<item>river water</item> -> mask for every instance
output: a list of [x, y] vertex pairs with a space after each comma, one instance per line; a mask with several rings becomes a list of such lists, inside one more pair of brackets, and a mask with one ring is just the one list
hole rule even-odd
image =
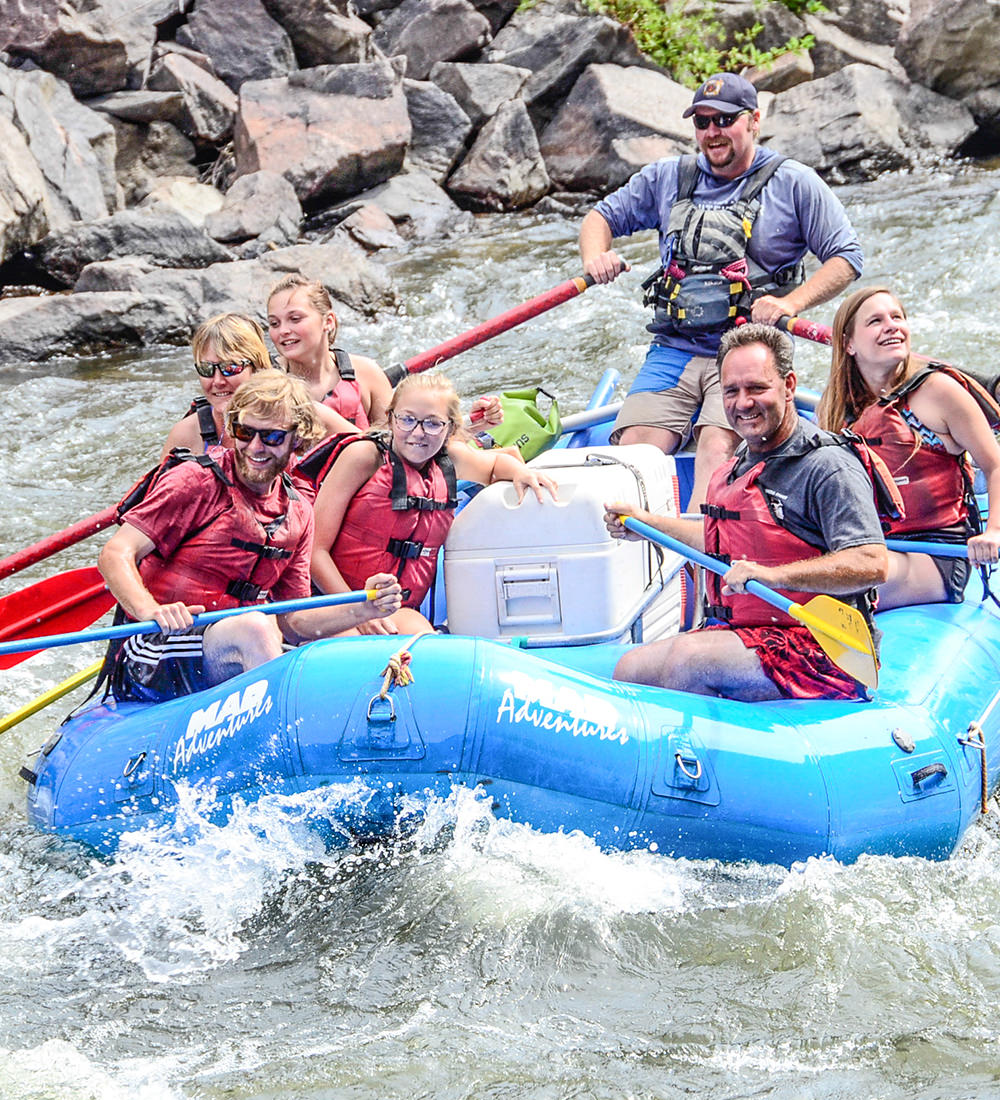
[[[977, 823], [949, 863], [867, 857], [851, 867], [820, 859], [792, 868], [675, 861], [650, 853], [603, 853], [580, 835], [545, 835], [498, 820], [468, 791], [434, 806], [421, 829], [404, 843], [325, 853], [288, 816], [264, 805], [247, 808], [222, 830], [206, 824], [195, 801], [188, 807], [189, 844], [164, 836], [136, 836], [111, 863], [34, 833], [25, 823], [19, 765], [70, 708], [64, 699], [5, 734], [0, 755], [0, 1099], [383, 1100], [387, 1098], [589, 1100], [661, 1097], [969, 1100], [999, 1094], [1000, 1036], [1000, 830], [992, 820]], [[0, 530], [0, 557], [105, 506], [147, 468], [196, 387], [187, 353], [169, 350], [0, 366], [7, 411], [0, 466], [6, 500]], [[945, 172], [890, 177], [841, 192], [863, 237], [870, 281], [890, 281], [910, 308], [916, 348], [985, 370], [996, 365], [995, 310], [1000, 297], [1000, 167], [949, 167]], [[343, 343], [387, 363], [415, 354], [579, 272], [573, 220], [484, 217], [471, 237], [413, 250], [393, 264], [407, 313], [375, 324], [347, 323]], [[634, 271], [454, 360], [448, 369], [466, 394], [543, 382], [567, 411], [581, 407], [605, 365], [633, 376], [646, 347], [638, 283], [655, 262], [655, 243], [647, 238], [624, 247]], [[0, 715], [33, 698], [99, 655], [76, 648], [49, 651], [0, 675]], [[1, 594], [60, 569], [93, 564], [96, 539], [0, 585]], [[827, 351], [801, 343], [796, 351], [802, 380], [819, 387]]]

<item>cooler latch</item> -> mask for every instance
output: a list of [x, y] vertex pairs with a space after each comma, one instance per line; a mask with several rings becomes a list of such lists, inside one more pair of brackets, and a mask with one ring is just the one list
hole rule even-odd
[[495, 577], [496, 582], [498, 621], [501, 626], [518, 626], [548, 624], [560, 624], [562, 619], [558, 580], [558, 567], [553, 562], [527, 565], [511, 565], [498, 567]]

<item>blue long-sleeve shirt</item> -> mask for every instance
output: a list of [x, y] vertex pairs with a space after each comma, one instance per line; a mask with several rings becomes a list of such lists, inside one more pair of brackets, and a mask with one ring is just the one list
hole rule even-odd
[[[761, 193], [761, 205], [747, 250], [749, 257], [768, 272], [793, 266], [811, 252], [821, 263], [840, 255], [860, 275], [864, 266], [861, 245], [841, 202], [811, 168], [791, 159], [785, 159]], [[677, 197], [679, 157], [668, 157], [648, 165], [594, 207], [608, 223], [613, 237], [624, 237], [645, 229], [659, 229], [662, 262], [669, 261], [669, 243], [665, 237], [671, 207]], [[698, 154], [699, 175], [692, 198], [697, 206], [723, 206], [738, 198], [751, 171], [779, 154], [770, 149], [758, 148], [749, 170], [732, 181], [713, 175], [703, 154]], [[721, 334], [674, 333], [657, 337], [655, 342], [700, 355], [715, 355]]]

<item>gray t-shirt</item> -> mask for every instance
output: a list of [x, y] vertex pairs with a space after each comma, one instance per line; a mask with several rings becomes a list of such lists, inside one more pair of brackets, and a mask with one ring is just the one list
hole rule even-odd
[[767, 462], [757, 481], [776, 519], [791, 532], [811, 545], [828, 552], [885, 541], [875, 505], [872, 484], [860, 459], [845, 445], [813, 445], [818, 440], [834, 441], [836, 437], [800, 417], [792, 436], [776, 449], [765, 454], [751, 452], [744, 446], [737, 451], [738, 460], [734, 473], [738, 477], [765, 458]]

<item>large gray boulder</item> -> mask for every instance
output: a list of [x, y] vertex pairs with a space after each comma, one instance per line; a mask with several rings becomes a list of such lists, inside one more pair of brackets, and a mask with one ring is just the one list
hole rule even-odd
[[99, 293], [119, 293], [168, 304], [169, 327], [189, 332], [211, 314], [222, 312], [248, 313], [263, 319], [269, 290], [283, 275], [297, 271], [326, 284], [339, 312], [369, 319], [398, 305], [395, 289], [385, 268], [369, 259], [363, 250], [340, 234], [329, 242], [270, 250], [258, 258], [218, 264], [195, 270], [156, 267], [147, 260], [129, 257], [92, 263], [83, 270], [71, 296], [59, 296], [66, 301]]
[[431, 81], [415, 81], [407, 79], [403, 83], [412, 130], [412, 135], [405, 162], [410, 167], [425, 172], [439, 184], [444, 181], [465, 149], [465, 144], [473, 128], [471, 121], [453, 96]]
[[206, 230], [214, 239], [225, 242], [245, 242], [267, 233], [269, 241], [291, 244], [297, 240], [302, 218], [302, 210], [293, 186], [280, 174], [269, 171], [261, 171], [238, 178], [226, 194], [221, 209], [206, 220]]
[[518, 11], [496, 36], [486, 55], [486, 60], [529, 69], [532, 73], [520, 94], [530, 104], [550, 104], [565, 97], [587, 65], [600, 63], [647, 66], [652, 65], [637, 48], [631, 33], [626, 27], [604, 16], [590, 14], [573, 0], [542, 0], [537, 5]]
[[903, 26], [911, 14], [911, 0], [824, 0], [825, 13], [819, 13], [826, 21], [835, 21], [846, 32], [857, 38], [878, 45], [894, 45]]
[[531, 205], [548, 192], [550, 181], [526, 105], [520, 98], [504, 103], [479, 133], [471, 150], [447, 182], [447, 191], [470, 207], [480, 210], [511, 210]]
[[187, 135], [197, 141], [217, 144], [227, 139], [232, 132], [237, 105], [236, 95], [227, 85], [190, 59], [177, 53], [169, 53], [153, 64], [147, 83], [150, 89], [179, 94], [181, 98], [181, 108], [172, 118]]
[[608, 65], [591, 65], [585, 70], [541, 137], [540, 148], [554, 185], [571, 190], [609, 191], [619, 186], [643, 166], [665, 156], [694, 151], [691, 123], [681, 117], [691, 100], [691, 91], [657, 71]]
[[231, 259], [231, 255], [225, 247], [213, 240], [181, 214], [171, 211], [132, 209], [89, 223], [76, 223], [47, 236], [36, 246], [37, 258], [49, 276], [67, 286], [74, 285], [84, 266], [97, 260], [129, 256], [146, 257], [158, 266], [196, 268]]
[[185, 342], [190, 334], [189, 318], [173, 298], [128, 292], [100, 292], [0, 299], [0, 359], [41, 360], [74, 352], [92, 352], [116, 347]]
[[297, 68], [293, 46], [289, 36], [267, 12], [260, 0], [198, 0], [195, 9], [177, 33], [177, 41], [208, 56], [218, 77], [236, 93], [244, 82], [285, 76]]
[[46, 203], [46, 182], [21, 133], [0, 109], [0, 265], [18, 252], [37, 243], [47, 234], [49, 225]]
[[171, 0], [154, 0], [150, 3], [135, 4], [130, 0], [77, 0], [73, 4], [59, 0], [4, 0], [0, 6], [0, 48], [15, 57], [27, 58], [67, 82], [77, 96], [86, 97], [123, 89], [140, 87], [147, 72], [158, 23], [177, 13], [179, 5]]
[[147, 125], [133, 124], [109, 116], [115, 131], [117, 148], [115, 166], [118, 182], [122, 189], [126, 205], [134, 205], [154, 188], [161, 177], [187, 176], [197, 179], [198, 171], [194, 163], [196, 152], [192, 143], [173, 125], [167, 122], [153, 122]]
[[17, 71], [0, 67], [0, 107], [24, 135], [31, 154], [45, 178], [49, 229], [60, 229], [74, 221], [105, 217], [120, 206], [115, 169], [116, 141], [114, 128], [105, 116], [79, 104], [66, 83], [41, 70]]
[[960, 99], [1000, 85], [1000, 0], [938, 0], [919, 17], [905, 23], [896, 46], [896, 54], [910, 78], [944, 95]]
[[466, 0], [404, 0], [377, 27], [374, 34], [375, 43], [387, 56], [402, 55], [407, 59], [406, 75], [411, 79], [425, 80], [436, 62], [476, 55], [491, 39], [489, 22]]
[[473, 215], [460, 209], [444, 190], [425, 173], [418, 171], [407, 171], [398, 174], [385, 183], [360, 194], [329, 212], [334, 218], [345, 219], [367, 206], [374, 206], [382, 210], [391, 220], [399, 234], [406, 240], [427, 240], [468, 231], [474, 222]]
[[472, 4], [488, 21], [492, 35], [496, 34], [501, 27], [506, 23], [517, 10], [520, 4], [520, 0], [469, 0]]
[[281, 173], [292, 183], [301, 203], [314, 205], [358, 193], [393, 176], [400, 169], [412, 133], [401, 76], [386, 60], [368, 64], [323, 66], [301, 71], [283, 79], [247, 82], [241, 89], [234, 141], [238, 177], [264, 169]]
[[263, 0], [267, 11], [290, 36], [299, 65], [303, 68], [334, 63], [366, 62], [374, 60], [376, 53], [372, 40], [372, 29], [365, 21], [359, 18], [349, 0]]
[[[803, 17], [808, 32], [814, 36], [815, 44], [809, 51], [817, 78], [835, 73], [850, 64], [859, 63], [882, 68], [899, 79], [906, 79], [905, 72], [895, 56], [893, 44], [879, 41], [874, 42], [846, 28], [843, 21], [826, 14], [821, 15], [806, 13]], [[898, 24], [894, 24], [898, 33]]]
[[439, 62], [430, 70], [430, 79], [454, 98], [476, 128], [480, 127], [487, 119], [493, 116], [502, 104], [518, 95], [531, 75], [530, 70], [500, 63], [488, 64], [476, 64], [456, 62]]
[[144, 124], [160, 121], [176, 121], [180, 116], [184, 107], [182, 95], [176, 91], [154, 91], [147, 89], [114, 92], [90, 98], [86, 102], [86, 106], [90, 109], [123, 121]]
[[917, 85], [905, 84], [879, 68], [855, 64], [838, 73], [779, 94], [773, 99], [762, 126], [761, 139], [781, 152], [810, 165], [830, 183], [868, 182], [883, 173], [954, 154], [976, 129], [971, 115], [963, 106]]

